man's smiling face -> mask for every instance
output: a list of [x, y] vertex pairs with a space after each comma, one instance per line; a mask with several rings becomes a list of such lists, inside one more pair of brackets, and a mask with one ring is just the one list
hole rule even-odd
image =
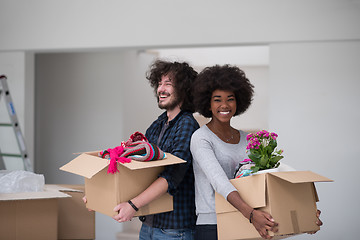
[[174, 84], [171, 78], [171, 75], [167, 74], [168, 75], [164, 75], [161, 77], [161, 81], [159, 81], [157, 91], [158, 101], [158, 105], [160, 109], [171, 110], [178, 106], [180, 104], [179, 99], [178, 99], [174, 88]]

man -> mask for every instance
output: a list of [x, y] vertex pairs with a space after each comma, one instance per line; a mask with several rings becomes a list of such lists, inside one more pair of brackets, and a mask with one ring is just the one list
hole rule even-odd
[[192, 157], [190, 151], [190, 141], [192, 133], [200, 127], [192, 114], [194, 111], [191, 94], [191, 85], [198, 74], [187, 63], [169, 62], [157, 60], [151, 67], [147, 75], [147, 78], [154, 89], [157, 99], [159, 108], [167, 110], [156, 119], [147, 130], [145, 135], [150, 142], [158, 145], [164, 152], [168, 152], [186, 161], [186, 163], [167, 166], [155, 181], [143, 192], [134, 198], [130, 202], [121, 203], [114, 208], [114, 211], [120, 212], [113, 218], [120, 222], [129, 221], [134, 215], [137, 209], [146, 205], [158, 197], [167, 192], [173, 196], [174, 211], [142, 217], [139, 218], [143, 223], [140, 231], [139, 240], [158, 239], [193, 239], [193, 233], [196, 221], [194, 195], [194, 179], [192, 165]]

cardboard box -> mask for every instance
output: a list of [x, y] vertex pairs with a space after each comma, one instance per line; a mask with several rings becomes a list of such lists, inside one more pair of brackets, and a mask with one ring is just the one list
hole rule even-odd
[[85, 185], [51, 185], [52, 188], [65, 193], [71, 196], [71, 198], [58, 199], [58, 240], [73, 239], [83, 239], [81, 240], [95, 239], [95, 212], [91, 211], [88, 211], [82, 199], [85, 194]]
[[[255, 209], [264, 211], [270, 213], [279, 224], [279, 231], [275, 234], [268, 232], [275, 237], [272, 239], [280, 239], [299, 234], [319, 230], [319, 226], [315, 225], [317, 208], [316, 205], [318, 198], [314, 182], [328, 182], [332, 180], [309, 171], [294, 171], [292, 172], [279, 172], [260, 174], [247, 177], [230, 180], [237, 190], [245, 202]], [[216, 192], [215, 197], [217, 218], [218, 230], [218, 236], [220, 240], [227, 239], [261, 239], [260, 235], [249, 221], [221, 195]]]
[[4, 194], [0, 194], [0, 239], [13, 240], [57, 240], [58, 211], [57, 209], [58, 203], [58, 199], [71, 197], [69, 195], [46, 188], [43, 192], [10, 193]]
[[[146, 162], [133, 161], [124, 164], [118, 163], [119, 172], [112, 174], [107, 174], [109, 160], [98, 157], [98, 152], [89, 152], [82, 154], [65, 165], [60, 168], [61, 170], [73, 173], [85, 177], [85, 194], [87, 198], [87, 208], [92, 209], [96, 211], [112, 217], [117, 214], [113, 210], [115, 206], [122, 202], [126, 202], [139, 194], [154, 182], [158, 177], [159, 173], [163, 171], [165, 165], [184, 163], [185, 161], [171, 154], [166, 153], [166, 159]], [[135, 216], [139, 216], [171, 211], [173, 210], [173, 202], [172, 196], [166, 193], [159, 198], [153, 201], [149, 204], [139, 209]]]

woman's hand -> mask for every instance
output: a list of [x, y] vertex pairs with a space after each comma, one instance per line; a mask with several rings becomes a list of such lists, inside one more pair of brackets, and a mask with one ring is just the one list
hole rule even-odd
[[278, 223], [274, 221], [274, 220], [271, 215], [265, 212], [257, 210], [253, 210], [253, 214], [251, 219], [253, 224], [255, 228], [259, 233], [262, 238], [266, 239], [270, 239], [273, 238], [269, 235], [268, 231], [277, 232], [278, 230]]
[[[85, 205], [87, 203], [87, 199], [85, 195], [82, 199]], [[93, 211], [93, 210], [88, 208], [88, 211]]]
[[228, 194], [227, 199], [230, 203], [244, 215], [244, 217], [248, 218], [255, 228], [259, 233], [262, 238], [266, 239], [270, 239], [272, 238], [268, 233], [268, 231], [277, 232], [278, 232], [278, 227], [277, 229], [278, 224], [279, 223], [275, 222], [271, 215], [265, 212], [258, 210], [254, 209], [244, 202], [240, 195], [239, 194], [236, 190]]
[[114, 209], [115, 212], [118, 212], [118, 214], [113, 217], [113, 219], [119, 222], [122, 222], [131, 221], [136, 212], [132, 206], [127, 202], [125, 202], [118, 204]]
[[[319, 227], [323, 225], [323, 223], [320, 219], [320, 217], [321, 211], [319, 210], [317, 210], [316, 215], [317, 218], [316, 223]], [[309, 232], [309, 234], [314, 234], [318, 231], [312, 231], [314, 232]]]

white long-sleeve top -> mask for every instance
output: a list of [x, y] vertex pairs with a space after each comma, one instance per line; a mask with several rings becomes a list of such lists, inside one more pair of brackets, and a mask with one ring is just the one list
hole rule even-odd
[[193, 166], [195, 177], [195, 197], [197, 220], [197, 225], [210, 224], [216, 224], [215, 199], [215, 191], [221, 194], [226, 200], [229, 193], [236, 190], [234, 186], [228, 181], [234, 177], [235, 170], [240, 161], [244, 160], [247, 156], [246, 149], [247, 142], [246, 137], [247, 133], [240, 130], [240, 139], [239, 143], [235, 144], [226, 143], [218, 137], [205, 125], [193, 133], [191, 140], [190, 149], [193, 156]]

